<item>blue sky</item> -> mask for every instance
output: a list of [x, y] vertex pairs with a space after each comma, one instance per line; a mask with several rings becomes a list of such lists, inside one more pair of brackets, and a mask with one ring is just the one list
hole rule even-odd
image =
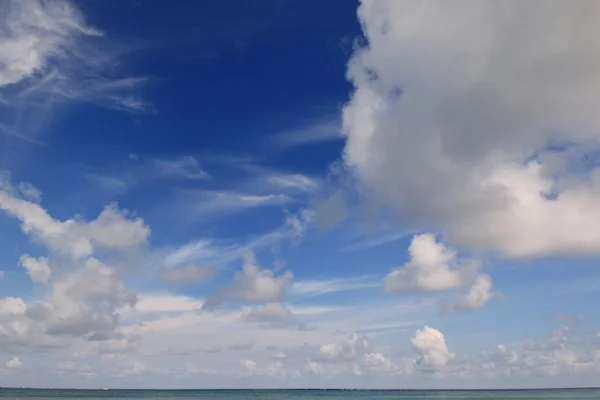
[[[481, 387], [598, 386], [600, 317], [595, 303], [599, 290], [600, 216], [596, 158], [600, 128], [594, 105], [600, 92], [594, 16], [600, 16], [600, 6], [590, 2], [571, 7], [559, 2], [429, 2], [392, 0], [328, 1], [269, 0], [216, 2], [8, 0], [0, 4], [0, 302], [0, 386], [185, 388], [290, 387], [477, 388]], [[569, 23], [555, 28], [555, 14]]]

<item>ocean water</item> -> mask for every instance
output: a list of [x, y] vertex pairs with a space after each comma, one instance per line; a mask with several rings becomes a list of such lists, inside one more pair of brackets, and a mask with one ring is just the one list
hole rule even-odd
[[600, 399], [600, 389], [578, 389], [483, 391], [403, 391], [319, 390], [98, 390], [26, 389], [0, 389], [0, 399], [140, 399], [156, 399], [165, 400], [170, 399], [185, 400], [189, 399], [212, 400], [230, 399], [235, 400], [337, 400], [345, 399], [354, 400], [438, 400], [442, 399], [489, 400], [527, 400], [536, 399], [540, 400], [555, 399], [575, 400], [584, 399]]

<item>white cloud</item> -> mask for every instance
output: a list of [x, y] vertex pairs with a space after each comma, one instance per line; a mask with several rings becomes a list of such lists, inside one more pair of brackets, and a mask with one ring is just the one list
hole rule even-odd
[[284, 298], [286, 288], [291, 284], [293, 277], [292, 273], [289, 271], [277, 276], [270, 270], [266, 269], [261, 269], [257, 264], [254, 253], [249, 252], [245, 254], [243, 268], [235, 274], [231, 285], [207, 297], [206, 301], [203, 306], [203, 310], [213, 310], [224, 302], [231, 300], [237, 300], [246, 303], [272, 303], [281, 302]]
[[348, 66], [348, 75], [356, 89], [343, 112], [343, 129], [347, 136], [345, 162], [359, 178], [374, 203], [393, 211], [401, 224], [410, 229], [442, 229], [448, 241], [475, 249], [495, 251], [511, 257], [537, 256], [563, 254], [597, 254], [600, 248], [600, 189], [596, 164], [584, 164], [583, 157], [598, 148], [600, 124], [596, 106], [600, 91], [600, 53], [596, 42], [600, 5], [594, 2], [526, 1], [511, 0], [500, 2], [488, 0], [455, 4], [442, 1], [416, 2], [408, 0], [362, 0], [358, 15], [369, 44], [356, 50]]
[[93, 28], [86, 26], [82, 16], [74, 6], [65, 1], [52, 2], [36, 1], [16, 1], [10, 0], [2, 5], [3, 16], [1, 20], [3, 28], [3, 34], [0, 38], [0, 62], [3, 66], [0, 75], [0, 87], [17, 83], [45, 71], [49, 66], [50, 59], [54, 57], [66, 56], [65, 51], [72, 43], [75, 37], [79, 35], [100, 36], [101, 32]]
[[412, 340], [412, 344], [416, 351], [420, 354], [420, 358], [416, 360], [417, 365], [426, 370], [437, 370], [445, 366], [450, 359], [454, 357], [454, 354], [450, 353], [447, 347], [444, 334], [437, 329], [426, 326], [421, 330], [417, 330]]
[[422, 291], [435, 291], [459, 288], [463, 283], [462, 271], [456, 268], [452, 268], [449, 264], [455, 261], [456, 253], [448, 249], [442, 244], [436, 242], [435, 237], [431, 234], [424, 234], [414, 236], [409, 248], [410, 260], [403, 266], [390, 272], [384, 279], [384, 287], [387, 292], [402, 292], [415, 290]]
[[268, 184], [285, 190], [296, 190], [304, 192], [312, 192], [319, 188], [319, 181], [302, 174], [294, 174], [272, 173], [258, 179], [265, 179]]
[[15, 196], [10, 189], [0, 187], [0, 209], [21, 221], [22, 232], [34, 238], [41, 241], [53, 251], [69, 255], [74, 258], [82, 258], [90, 256], [97, 247], [108, 249], [123, 250], [138, 247], [146, 243], [150, 231], [141, 218], [131, 219], [126, 211], [120, 211], [116, 204], [108, 205], [95, 220], [87, 222], [78, 217], [63, 221], [54, 220], [40, 205]]
[[51, 270], [48, 259], [44, 257], [40, 257], [39, 259], [34, 258], [28, 255], [23, 255], [20, 259], [20, 265], [27, 270], [28, 273], [33, 282], [46, 285], [51, 276]]
[[22, 363], [18, 357], [14, 357], [6, 362], [6, 367], [10, 369], [15, 370], [20, 369], [22, 365]]
[[41, 298], [25, 303], [22, 299], [12, 297], [0, 299], [3, 311], [0, 315], [0, 346], [48, 347], [67, 346], [73, 343], [71, 338], [80, 338], [91, 341], [128, 340], [120, 329], [121, 309], [135, 305], [137, 299], [135, 294], [128, 292], [122, 279], [116, 268], [106, 264], [94, 254], [98, 248], [111, 251], [110, 260], [119, 264], [121, 255], [126, 254], [128, 262], [132, 260], [130, 251], [146, 244], [149, 229], [141, 219], [129, 219], [127, 213], [119, 211], [115, 205], [109, 206], [94, 220], [88, 222], [78, 217], [63, 222], [53, 219], [41, 205], [17, 197], [8, 182], [4, 180], [0, 190], [0, 209], [21, 220], [21, 228], [24, 233], [46, 245], [49, 255], [61, 261], [50, 269], [48, 257], [33, 258], [27, 255], [21, 257], [20, 263], [28, 272], [33, 281], [48, 285], [48, 289]]
[[84, 16], [75, 3], [67, 0], [30, 0], [26, 1], [6, 0], [0, 6], [0, 89], [3, 103], [6, 107], [2, 117], [2, 132], [34, 144], [45, 144], [35, 138], [42, 125], [40, 121], [51, 119], [55, 106], [72, 101], [92, 102], [104, 107], [132, 112], [149, 111], [149, 105], [133, 93], [147, 80], [140, 77], [118, 77], [116, 73], [114, 58], [120, 56], [117, 43], [107, 46], [95, 46], [101, 40], [105, 45], [110, 43], [110, 39], [103, 36], [102, 31], [87, 24]]
[[28, 307], [21, 298], [9, 297], [0, 298], [0, 317], [6, 317], [16, 315], [23, 315]]
[[182, 191], [182, 201], [190, 206], [186, 208], [198, 215], [209, 216], [215, 213], [232, 212], [239, 212], [251, 209], [266, 207], [281, 206], [291, 202], [292, 198], [288, 195], [279, 193], [263, 194], [259, 194], [231, 191], [191, 190]]
[[319, 350], [319, 356], [318, 360], [325, 362], [336, 363], [352, 361], [356, 360], [359, 356], [363, 355], [369, 346], [368, 340], [363, 336], [358, 335], [355, 333], [349, 333], [345, 341], [330, 343], [321, 346]]
[[203, 303], [202, 301], [193, 297], [183, 295], [165, 294], [140, 294], [135, 305], [135, 310], [140, 313], [152, 313], [175, 312], [195, 311], [200, 309]]
[[366, 276], [361, 276], [319, 280], [304, 280], [294, 282], [291, 288], [291, 295], [310, 296], [310, 297], [330, 293], [380, 287], [380, 278], [377, 279], [373, 276], [368, 275]]
[[313, 124], [303, 128], [281, 133], [273, 137], [275, 145], [281, 149], [307, 144], [338, 140], [342, 139], [343, 135], [340, 131], [340, 122], [332, 121]]
[[472, 261], [460, 263], [457, 260], [457, 255], [453, 250], [449, 249], [441, 243], [436, 242], [435, 236], [431, 234], [423, 234], [414, 236], [409, 248], [410, 260], [402, 266], [391, 271], [384, 279], [384, 291], [398, 293], [418, 291], [423, 292], [430, 292], [457, 289], [462, 289], [466, 292], [457, 304], [446, 306], [444, 312], [455, 312], [472, 310], [483, 307], [492, 297], [492, 281], [490, 276], [479, 272], [479, 265]]
[[249, 371], [250, 372], [256, 372], [258, 368], [257, 364], [254, 361], [246, 359], [243, 359], [241, 362], [245, 369]]
[[494, 297], [494, 293], [492, 291], [492, 281], [489, 275], [482, 274], [477, 276], [477, 277], [472, 285], [461, 298], [458, 303], [449, 305], [445, 310], [447, 312], [457, 312], [473, 310], [481, 308], [490, 300]]

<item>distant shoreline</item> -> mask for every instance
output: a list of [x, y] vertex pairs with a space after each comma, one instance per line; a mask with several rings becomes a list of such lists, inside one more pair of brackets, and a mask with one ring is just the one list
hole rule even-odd
[[337, 391], [382, 392], [512, 392], [535, 391], [571, 391], [578, 390], [582, 391], [589, 390], [600, 390], [600, 387], [563, 387], [541, 388], [508, 388], [504, 389], [500, 388], [488, 389], [394, 389], [379, 389], [373, 388], [363, 389], [341, 388], [266, 388], [262, 389], [252, 388], [237, 388], [227, 389], [223, 388], [207, 389], [168, 389], [118, 388], [54, 388], [14, 387], [0, 387], [0, 390], [27, 390], [50, 391], [97, 391], [101, 392], [112, 391], [128, 391], [147, 392], [151, 391], [162, 392], [171, 392], [175, 391], [184, 392], [211, 392], [220, 391], [224, 392], [241, 391]]

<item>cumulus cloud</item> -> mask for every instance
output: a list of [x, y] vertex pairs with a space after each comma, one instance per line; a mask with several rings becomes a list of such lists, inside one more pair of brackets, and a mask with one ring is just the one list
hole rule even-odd
[[233, 278], [233, 282], [230, 286], [208, 296], [202, 308], [204, 310], [213, 310], [226, 301], [236, 300], [246, 304], [259, 303], [280, 303], [284, 298], [286, 288], [291, 284], [293, 277], [292, 273], [289, 271], [277, 276], [270, 270], [266, 269], [261, 269], [256, 260], [254, 253], [248, 252], [244, 257], [244, 262], [242, 270], [237, 272]]
[[343, 130], [347, 137], [344, 153], [345, 163], [357, 176], [375, 203], [394, 212], [399, 223], [410, 229], [429, 227], [442, 230], [449, 241], [475, 249], [494, 251], [510, 257], [531, 257], [561, 254], [597, 254], [600, 248], [600, 186], [596, 164], [583, 161], [599, 148], [600, 119], [595, 107], [600, 96], [600, 51], [596, 42], [600, 4], [595, 2], [527, 1], [465, 1], [457, 4], [440, 1], [416, 2], [408, 0], [362, 0], [358, 14], [367, 42], [356, 50], [348, 66], [348, 77], [356, 89], [343, 111]]
[[9, 188], [0, 187], [0, 210], [20, 220], [22, 231], [33, 238], [42, 242], [53, 251], [78, 259], [89, 257], [98, 248], [117, 250], [133, 249], [146, 243], [151, 230], [146, 226], [141, 218], [131, 219], [126, 211], [120, 211], [115, 203], [105, 207], [97, 218], [89, 222], [77, 217], [64, 221], [60, 221], [53, 218], [38, 204], [19, 197]]
[[368, 340], [363, 336], [358, 335], [355, 333], [349, 333], [345, 341], [331, 343], [322, 345], [319, 349], [318, 361], [333, 363], [347, 362], [356, 360], [360, 356], [365, 353], [369, 346]]
[[[45, 244], [50, 255], [61, 261], [50, 269], [48, 257], [34, 258], [28, 255], [22, 256], [20, 262], [34, 282], [48, 285], [48, 290], [42, 298], [25, 303], [21, 298], [9, 297], [0, 299], [0, 346], [61, 346], [70, 344], [69, 338], [81, 338], [89, 341], [100, 342], [115, 340], [127, 340], [120, 327], [122, 309], [134, 306], [138, 297], [127, 290], [118, 270], [104, 262], [97, 253], [98, 249], [111, 251], [111, 261], [119, 261], [118, 256], [145, 245], [150, 230], [141, 219], [129, 219], [127, 213], [121, 211], [114, 205], [109, 206], [94, 220], [88, 222], [79, 217], [64, 221], [55, 220], [41, 205], [19, 197], [6, 180], [0, 187], [0, 210], [20, 220], [22, 231], [31, 238]], [[108, 342], [100, 346], [109, 346]]]
[[6, 367], [9, 369], [16, 370], [21, 368], [22, 364], [22, 363], [18, 357], [14, 357], [6, 362]]
[[458, 302], [445, 306], [444, 311], [452, 313], [453, 312], [458, 312], [474, 310], [483, 307], [488, 301], [494, 297], [494, 294], [492, 290], [492, 281], [489, 275], [485, 274], [477, 276], [472, 286], [467, 289], [466, 293], [464, 293]]
[[48, 259], [44, 257], [40, 257], [39, 259], [34, 258], [28, 255], [23, 255], [20, 259], [20, 265], [27, 270], [28, 273], [33, 282], [46, 285], [51, 275], [51, 270]]
[[411, 341], [414, 348], [421, 356], [416, 360], [416, 364], [424, 370], [431, 370], [435, 371], [443, 368], [454, 355], [455, 354], [450, 353], [446, 343], [444, 334], [438, 330], [428, 326], [425, 327], [416, 331], [414, 336]]
[[384, 280], [384, 289], [389, 292], [424, 291], [437, 291], [458, 288], [463, 284], [463, 272], [457, 268], [452, 268], [449, 264], [455, 261], [456, 253], [448, 249], [442, 244], [436, 242], [434, 234], [424, 234], [414, 236], [409, 248], [410, 260], [402, 267], [394, 270], [387, 275]]
[[456, 303], [445, 307], [445, 312], [456, 312], [472, 310], [483, 307], [492, 297], [492, 281], [490, 276], [479, 272], [479, 265], [475, 262], [470, 260], [462, 263], [458, 262], [456, 252], [437, 242], [434, 234], [421, 234], [413, 237], [409, 249], [410, 260], [402, 266], [391, 271], [384, 279], [384, 290], [392, 293], [415, 292], [430, 292], [456, 289], [460, 289], [463, 293], [460, 300]]

